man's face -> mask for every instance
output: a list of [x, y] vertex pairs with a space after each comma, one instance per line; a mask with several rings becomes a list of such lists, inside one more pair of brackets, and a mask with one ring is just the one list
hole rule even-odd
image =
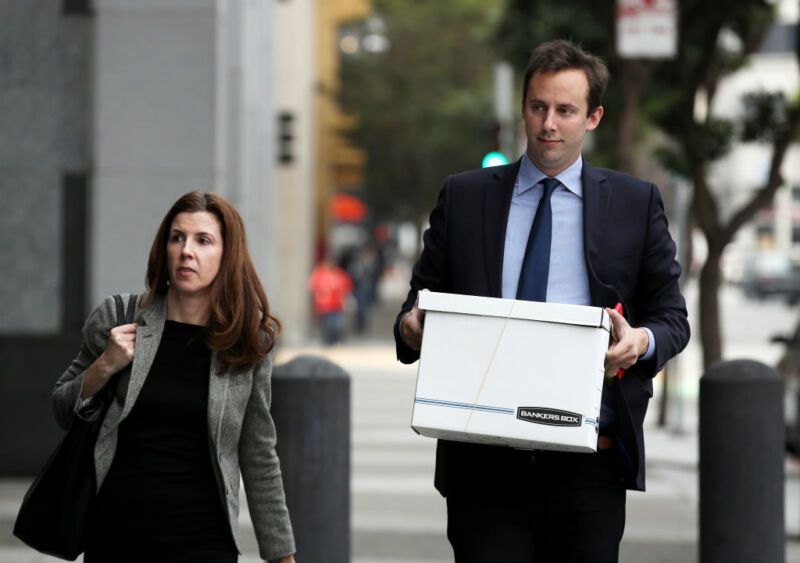
[[542, 172], [552, 177], [569, 167], [580, 156], [586, 133], [596, 128], [603, 114], [602, 106], [595, 107], [588, 115], [588, 79], [581, 69], [569, 69], [564, 71], [538, 72], [531, 77], [526, 97], [523, 101], [521, 111], [525, 126], [527, 138], [527, 153], [529, 158]]

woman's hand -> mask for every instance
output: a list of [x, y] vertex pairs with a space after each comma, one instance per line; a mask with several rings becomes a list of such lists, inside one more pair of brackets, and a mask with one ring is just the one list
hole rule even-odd
[[116, 326], [111, 329], [106, 347], [104, 351], [87, 370], [84, 376], [81, 398], [85, 399], [92, 396], [98, 391], [103, 388], [112, 376], [130, 364], [134, 354], [137, 323]]
[[289, 555], [278, 560], [278, 563], [295, 563], [295, 559], [293, 555]]
[[113, 375], [121, 370], [131, 363], [135, 349], [135, 342], [137, 323], [123, 325], [117, 326], [111, 329], [108, 342], [106, 348], [97, 361], [102, 363], [104, 374], [109, 378]]

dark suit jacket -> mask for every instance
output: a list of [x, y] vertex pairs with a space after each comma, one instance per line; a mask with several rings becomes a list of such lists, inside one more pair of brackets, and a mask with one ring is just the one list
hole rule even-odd
[[[615, 171], [593, 167], [584, 161], [582, 175], [584, 214], [584, 247], [592, 306], [611, 307], [621, 301], [627, 321], [633, 326], [650, 328], [656, 341], [655, 358], [635, 364], [616, 385], [614, 394], [617, 417], [617, 434], [622, 442], [621, 455], [627, 458], [626, 486], [632, 489], [645, 490], [643, 422], [652, 391], [652, 379], [668, 360], [684, 348], [690, 335], [685, 304], [678, 285], [681, 268], [675, 259], [676, 247], [669, 234], [660, 193], [655, 185]], [[399, 333], [399, 320], [412, 306], [420, 289], [500, 298], [505, 233], [513, 188], [520, 165], [518, 161], [510, 165], [470, 171], [452, 176], [446, 180], [424, 236], [424, 249], [412, 272], [411, 289], [394, 326], [398, 359], [406, 364], [416, 361], [420, 354], [406, 345]], [[444, 495], [455, 487], [472, 487], [487, 478], [511, 483], [515, 474], [522, 477], [531, 457], [512, 449], [440, 440], [437, 448], [436, 487]]]

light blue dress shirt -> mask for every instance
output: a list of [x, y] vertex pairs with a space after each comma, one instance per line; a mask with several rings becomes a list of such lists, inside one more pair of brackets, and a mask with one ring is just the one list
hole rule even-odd
[[[547, 302], [587, 305], [591, 304], [587, 270], [584, 255], [582, 185], [581, 180], [582, 160], [581, 158], [555, 177], [562, 184], [556, 187], [551, 197], [552, 221], [552, 236], [547, 293]], [[507, 225], [503, 263], [502, 294], [503, 298], [515, 298], [526, 247], [534, 217], [543, 193], [543, 185], [539, 182], [547, 177], [524, 154], [514, 187]]]
[[[547, 294], [547, 302], [587, 305], [591, 303], [583, 240], [583, 195], [581, 178], [583, 162], [581, 157], [570, 166], [554, 177], [561, 182], [551, 196], [552, 222], [552, 239]], [[502, 298], [515, 298], [528, 238], [535, 214], [543, 194], [543, 186], [540, 182], [547, 176], [532, 163], [527, 154], [523, 154], [519, 171], [515, 182], [507, 224], [504, 252], [502, 278]], [[652, 358], [655, 352], [655, 342], [653, 334], [647, 327], [642, 327], [647, 331], [649, 339], [648, 351], [640, 357], [645, 360]]]

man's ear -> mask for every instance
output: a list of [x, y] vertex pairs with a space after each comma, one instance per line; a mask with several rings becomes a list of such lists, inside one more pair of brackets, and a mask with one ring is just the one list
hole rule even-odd
[[587, 128], [586, 126], [587, 131], [591, 131], [597, 128], [603, 115], [604, 111], [603, 106], [597, 106], [590, 114], [588, 119]]

